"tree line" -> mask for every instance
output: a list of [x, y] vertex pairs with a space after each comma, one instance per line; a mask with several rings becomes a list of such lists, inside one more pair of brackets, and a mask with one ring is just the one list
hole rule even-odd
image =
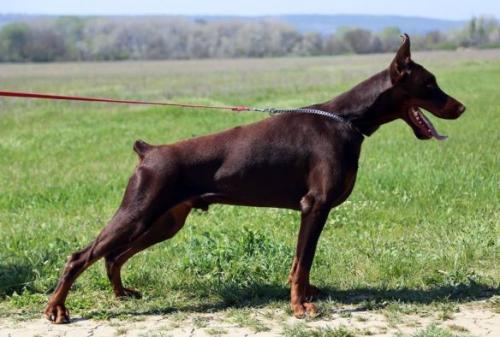
[[[262, 57], [330, 55], [354, 53], [359, 54], [395, 51], [400, 42], [400, 30], [396, 27], [389, 27], [377, 33], [357, 28], [343, 28], [332, 34], [324, 35], [317, 33], [301, 33], [285, 23], [271, 20], [253, 21], [218, 21], [192, 20], [185, 18], [95, 18], [61, 17], [55, 19], [6, 24], [0, 31], [0, 62], [94, 61], [99, 60], [156, 59], [184, 59]], [[433, 31], [423, 35], [412, 36], [413, 48], [417, 50], [500, 47], [500, 25], [495, 18], [473, 18], [460, 30], [448, 32]]]

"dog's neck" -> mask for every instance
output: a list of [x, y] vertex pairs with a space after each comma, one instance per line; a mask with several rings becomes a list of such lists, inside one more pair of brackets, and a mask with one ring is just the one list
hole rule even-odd
[[397, 118], [398, 114], [402, 107], [403, 101], [396, 93], [393, 85], [391, 81], [389, 70], [387, 69], [378, 73], [366, 80], [360, 83], [348, 91], [326, 102], [309, 106], [307, 107], [339, 114], [354, 125], [364, 135], [369, 136], [378, 129], [380, 125], [391, 121]]

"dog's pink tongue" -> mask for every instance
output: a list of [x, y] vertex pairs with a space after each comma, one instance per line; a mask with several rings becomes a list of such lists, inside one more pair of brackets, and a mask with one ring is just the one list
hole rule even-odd
[[424, 114], [420, 114], [420, 115], [425, 122], [426, 125], [428, 129], [434, 138], [441, 141], [447, 139], [448, 137], [444, 135], [439, 134], [439, 133], [435, 128], [433, 125], [427, 118]]
[[449, 137], [448, 136], [439, 134], [435, 128], [431, 128], [431, 130], [433, 137], [440, 141], [445, 140]]

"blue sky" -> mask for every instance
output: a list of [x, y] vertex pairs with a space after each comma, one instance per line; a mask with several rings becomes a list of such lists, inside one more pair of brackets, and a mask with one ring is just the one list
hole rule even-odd
[[206, 14], [210, 15], [225, 14], [235, 15], [292, 14], [389, 14], [413, 16], [421, 16], [450, 19], [467, 19], [474, 15], [490, 15], [500, 18], [500, 0], [478, 0], [474, 1], [452, 0], [347, 0], [341, 1], [323, 0], [210, 0], [71, 0], [0, 0], [0, 13], [51, 14], [77, 14], [81, 15], [96, 14], [124, 14], [128, 15], [151, 14], [180, 14], [187, 15]]

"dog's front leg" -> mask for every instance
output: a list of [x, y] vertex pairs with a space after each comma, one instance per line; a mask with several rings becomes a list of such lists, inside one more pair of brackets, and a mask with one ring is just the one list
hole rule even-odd
[[312, 302], [307, 302], [309, 281], [309, 275], [316, 248], [317, 242], [326, 220], [329, 212], [329, 204], [325, 198], [316, 194], [309, 193], [301, 200], [301, 222], [296, 253], [290, 276], [291, 292], [291, 307], [295, 316], [299, 318], [304, 317], [306, 312], [313, 315], [318, 311]]
[[[319, 297], [322, 295], [322, 291], [317, 287], [313, 285], [308, 282], [306, 285], [305, 290], [305, 295], [307, 299], [314, 299]], [[296, 256], [295, 256], [293, 260], [292, 266], [289, 274], [288, 281], [291, 286], [292, 282], [293, 276], [297, 267], [298, 260]]]

